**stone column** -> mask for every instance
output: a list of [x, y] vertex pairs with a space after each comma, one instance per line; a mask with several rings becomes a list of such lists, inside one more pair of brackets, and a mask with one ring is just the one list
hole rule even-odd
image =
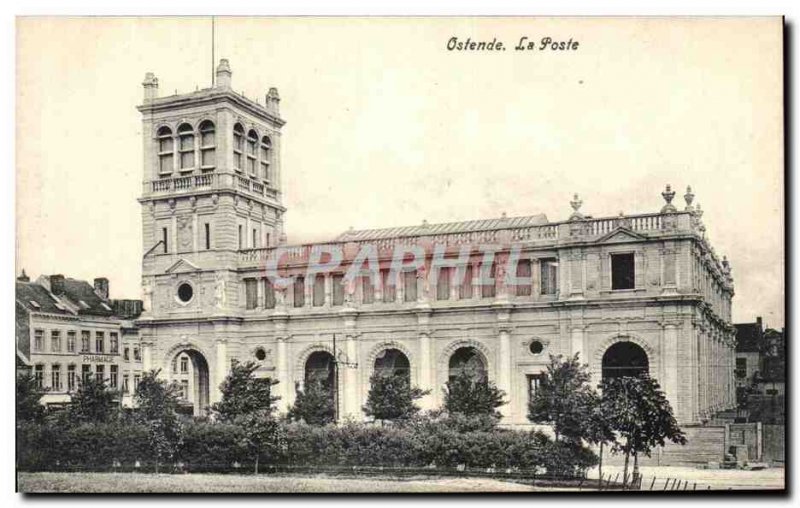
[[424, 396], [420, 401], [420, 407], [423, 409], [433, 409], [435, 406], [435, 395], [434, 391], [435, 377], [432, 366], [435, 364], [431, 361], [431, 340], [428, 332], [422, 332], [419, 336], [419, 361], [417, 386], [424, 391], [431, 390], [430, 394]]
[[721, 389], [720, 384], [721, 380], [719, 374], [720, 370], [720, 363], [722, 360], [719, 353], [719, 336], [715, 331], [713, 336], [714, 338], [714, 359], [713, 357], [714, 366], [713, 370], [714, 374], [714, 405], [712, 408], [715, 412], [719, 407], [719, 397]]
[[574, 299], [583, 299], [583, 294], [584, 282], [583, 278], [584, 272], [584, 256], [583, 252], [576, 248], [567, 259], [570, 267], [569, 294], [569, 298]]
[[344, 385], [340, 387], [341, 404], [340, 408], [342, 417], [351, 417], [357, 420], [363, 419], [363, 414], [361, 410], [361, 392], [358, 375], [360, 368], [367, 368], [371, 367], [359, 363], [357, 342], [358, 338], [358, 333], [356, 329], [356, 311], [352, 308], [347, 307], [341, 310], [344, 323], [344, 342], [343, 347], [337, 345], [337, 349], [342, 350], [344, 354], [340, 356], [334, 352], [342, 363], [339, 364], [340, 382]]
[[224, 380], [228, 373], [229, 365], [227, 347], [227, 338], [218, 338], [216, 341], [216, 356], [215, 377], [215, 381], [208, 380], [210, 383], [214, 383], [209, 387], [211, 401], [216, 402], [221, 400], [221, 392], [219, 387]]
[[149, 340], [144, 340], [141, 342], [142, 352], [142, 364], [143, 372], [148, 372], [154, 368], [153, 364], [152, 353], [153, 343]]
[[709, 402], [710, 374], [709, 367], [709, 358], [710, 360], [708, 335], [705, 330], [706, 329], [701, 328], [700, 337], [699, 336], [700, 342], [702, 359], [701, 368], [701, 387], [702, 391], [701, 406], [701, 413], [705, 414], [708, 410]]
[[323, 303], [323, 307], [327, 308], [332, 306], [333, 302], [332, 287], [332, 278], [330, 274], [324, 274], [324, 288]]
[[579, 354], [579, 356], [581, 363], [588, 363], [588, 359], [586, 357], [584, 353], [584, 328], [582, 327], [576, 326], [571, 328], [571, 355]]
[[[361, 393], [358, 376], [359, 370], [355, 365], [342, 365], [345, 388], [342, 394], [343, 398], [343, 415], [351, 417], [357, 420], [361, 420], [363, 416], [360, 403]], [[351, 332], [346, 335], [345, 347], [346, 361], [351, 364], [356, 364], [358, 359], [357, 348], [357, 337], [355, 333]], [[370, 366], [364, 365], [363, 368], [369, 368]]]
[[664, 353], [663, 361], [664, 363], [664, 389], [666, 397], [673, 409], [675, 415], [679, 422], [685, 422], [685, 418], [690, 415], [683, 415], [683, 407], [679, 406], [678, 355], [678, 331], [676, 323], [664, 324], [664, 331], [663, 335], [664, 345], [663, 349]]
[[507, 404], [499, 408], [505, 420], [509, 418], [514, 409], [510, 407], [510, 402], [514, 400], [511, 383], [512, 365], [510, 341], [510, 331], [506, 328], [499, 329], [499, 358], [497, 372], [497, 387], [505, 392]]
[[294, 392], [288, 369], [288, 336], [276, 337], [277, 343], [276, 376], [279, 383], [277, 387], [278, 394], [281, 398], [277, 407], [281, 408], [281, 412], [291, 406], [293, 402], [293, 396]]
[[431, 332], [429, 328], [430, 314], [430, 309], [423, 309], [416, 310], [417, 318], [417, 329], [419, 340], [419, 350], [417, 386], [423, 390], [430, 390], [429, 394], [420, 399], [419, 405], [423, 409], [434, 409], [440, 396], [440, 390], [437, 384], [436, 364], [433, 349], [431, 343]]

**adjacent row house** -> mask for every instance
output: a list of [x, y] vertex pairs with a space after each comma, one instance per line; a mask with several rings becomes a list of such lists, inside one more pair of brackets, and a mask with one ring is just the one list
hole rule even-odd
[[83, 379], [90, 377], [105, 381], [108, 386], [121, 394], [121, 404], [129, 406], [132, 402], [132, 396], [143, 371], [141, 348], [138, 331], [134, 321], [142, 313], [142, 300], [122, 300], [109, 298], [109, 279], [102, 277], [94, 279], [93, 284], [61, 275], [44, 275], [32, 282], [24, 272], [16, 281], [17, 362], [32, 374], [39, 386], [46, 391], [41, 403], [50, 406], [59, 406], [67, 404]]

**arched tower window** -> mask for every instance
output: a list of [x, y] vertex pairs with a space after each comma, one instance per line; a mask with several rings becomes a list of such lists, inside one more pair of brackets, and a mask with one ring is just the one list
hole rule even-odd
[[271, 180], [270, 169], [271, 159], [270, 161], [271, 153], [271, 149], [272, 145], [271, 140], [268, 136], [263, 136], [261, 140], [260, 151], [260, 156], [261, 176], [264, 180], [269, 181]]
[[201, 123], [199, 127], [200, 137], [200, 149], [201, 167], [204, 169], [213, 168], [216, 164], [215, 150], [216, 146], [215, 133], [215, 126], [209, 119]]
[[463, 373], [468, 373], [475, 381], [483, 381], [487, 379], [486, 365], [477, 349], [473, 347], [461, 347], [454, 352], [449, 361], [449, 377], [451, 380], [457, 377]]
[[249, 130], [247, 137], [247, 151], [246, 155], [247, 159], [247, 169], [249, 174], [254, 176], [256, 173], [256, 151], [258, 143], [258, 135], [255, 130]]
[[195, 138], [192, 126], [188, 124], [181, 124], [178, 129], [180, 160], [180, 170], [193, 169], [195, 165]]
[[378, 354], [375, 360], [374, 367], [375, 373], [383, 377], [394, 376], [400, 376], [405, 377], [408, 381], [410, 378], [410, 364], [406, 355], [398, 349], [391, 348], [385, 349]]
[[334, 360], [333, 355], [325, 351], [315, 351], [308, 358], [305, 365], [305, 382], [320, 382], [329, 390], [333, 388], [334, 380]]
[[242, 159], [244, 148], [243, 144], [244, 142], [244, 130], [241, 124], [237, 123], [234, 127], [234, 143], [233, 147], [234, 159], [234, 170], [241, 171], [243, 166], [242, 163]]
[[631, 377], [647, 377], [649, 374], [649, 360], [646, 352], [638, 345], [632, 342], [626, 341], [616, 343], [609, 347], [602, 357], [602, 378]]
[[157, 134], [158, 140], [158, 170], [160, 175], [167, 175], [171, 174], [174, 168], [174, 143], [171, 128], [164, 126], [159, 129]]

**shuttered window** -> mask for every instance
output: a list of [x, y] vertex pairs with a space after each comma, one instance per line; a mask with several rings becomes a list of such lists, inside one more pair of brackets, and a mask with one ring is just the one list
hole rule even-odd
[[396, 287], [394, 282], [390, 276], [390, 270], [381, 270], [381, 278], [383, 297], [383, 302], [394, 302], [396, 299]]
[[[495, 280], [496, 266], [493, 262], [489, 270], [489, 280], [481, 280], [482, 286], [482, 298], [492, 298], [496, 295], [495, 284]], [[483, 271], [483, 264], [481, 267], [481, 276], [484, 276]]]
[[305, 304], [305, 282], [303, 276], [297, 276], [294, 282], [293, 295], [293, 307], [303, 307]]
[[264, 307], [267, 309], [271, 309], [275, 308], [276, 304], [275, 294], [274, 287], [272, 281], [268, 278], [264, 278]]
[[325, 299], [325, 281], [324, 276], [320, 275], [316, 275], [314, 280], [313, 289], [313, 305], [318, 307], [324, 305]]
[[450, 291], [451, 268], [444, 267], [439, 269], [437, 280], [437, 295], [436, 293], [437, 300], [448, 300], [450, 297]]
[[416, 271], [408, 271], [403, 273], [404, 281], [404, 302], [412, 302], [417, 300], [417, 276]]
[[364, 276], [361, 278], [362, 296], [362, 303], [366, 304], [370, 304], [374, 303], [374, 287], [371, 280], [370, 276]]
[[460, 281], [458, 286], [459, 290], [459, 299], [468, 299], [473, 297], [473, 287], [472, 283], [473, 275], [473, 270], [472, 265], [466, 265], [464, 272], [464, 277], [462, 281]]
[[519, 283], [516, 287], [516, 296], [530, 296], [532, 292], [531, 283], [531, 278], [532, 274], [531, 267], [531, 261], [526, 259], [518, 262], [516, 269], [516, 277], [519, 279], [524, 279], [524, 282]]
[[558, 287], [558, 264], [556, 258], [545, 258], [540, 260], [541, 289], [540, 292], [543, 295], [555, 295]]
[[342, 274], [332, 274], [332, 296], [333, 302], [331, 303], [335, 306], [339, 306], [344, 304], [344, 278]]
[[245, 279], [245, 291], [246, 309], [251, 310], [257, 308], [257, 279]]

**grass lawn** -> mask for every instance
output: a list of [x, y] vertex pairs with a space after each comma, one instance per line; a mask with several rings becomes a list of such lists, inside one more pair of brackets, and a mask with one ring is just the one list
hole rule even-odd
[[367, 477], [359, 478], [346, 478], [321, 475], [305, 476], [273, 475], [189, 474], [91, 473], [18, 473], [18, 491], [26, 493], [228, 493], [369, 493], [498, 492], [527, 492], [541, 489], [521, 484], [496, 480], [473, 478], [419, 478], [397, 479]]
[[[384, 476], [343, 477], [322, 474], [294, 475], [181, 474], [126, 473], [18, 473], [18, 491], [26, 493], [426, 493], [525, 492], [577, 490], [573, 488], [547, 488], [508, 481], [480, 478], [426, 477], [395, 478]], [[702, 490], [757, 489], [782, 489], [785, 483], [784, 470], [775, 468], [759, 471], [723, 470], [707, 470], [684, 467], [642, 467], [643, 489], [648, 491], [654, 476], [653, 490], [662, 492], [667, 478], [682, 481], [682, 488]], [[605, 466], [604, 474], [615, 474], [621, 472], [621, 466]], [[592, 491], [592, 480], [583, 485], [583, 491]], [[589, 478], [597, 478], [597, 469], [589, 471]]]
[[[671, 486], [675, 485], [676, 480], [680, 481], [681, 489], [692, 490], [719, 490], [760, 489], [771, 490], [784, 488], [785, 482], [785, 470], [781, 468], [773, 468], [752, 471], [742, 470], [704, 469], [689, 467], [667, 466], [644, 466], [639, 469], [643, 479], [642, 485], [644, 490], [649, 490], [651, 485], [654, 491], [663, 491], [668, 478]], [[622, 477], [623, 467], [616, 465], [603, 467], [604, 478], [609, 475]], [[589, 471], [588, 478], [598, 479], [598, 472], [596, 467]]]

